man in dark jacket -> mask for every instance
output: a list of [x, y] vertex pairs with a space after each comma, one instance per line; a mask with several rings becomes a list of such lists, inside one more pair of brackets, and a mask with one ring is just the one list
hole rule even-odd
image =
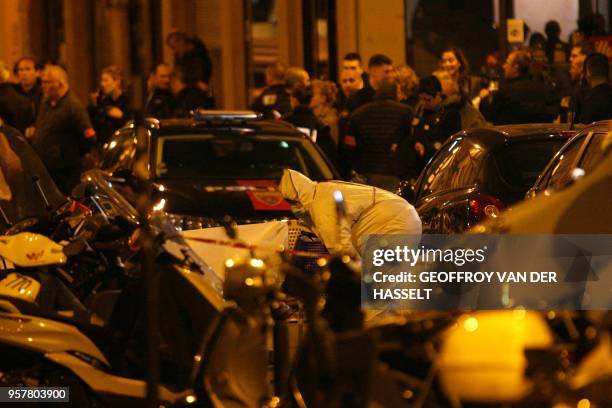
[[318, 145], [334, 165], [337, 165], [337, 153], [336, 146], [331, 136], [331, 129], [317, 118], [310, 106], [312, 95], [312, 88], [309, 86], [305, 88], [298, 86], [291, 91], [290, 99], [293, 111], [283, 119], [292, 124], [309, 137]]
[[172, 114], [172, 94], [170, 91], [170, 69], [167, 64], [163, 63], [158, 64], [150, 75], [148, 84], [149, 94], [145, 108], [146, 115], [160, 119], [170, 118]]
[[79, 181], [80, 174], [86, 167], [85, 159], [88, 153], [95, 147], [96, 135], [86, 110], [69, 88], [67, 72], [61, 67], [56, 65], [47, 65], [42, 73], [42, 88], [45, 96], [40, 107], [33, 134], [28, 133], [33, 147], [37, 151], [58, 187], [64, 194], [68, 195]]
[[344, 109], [349, 115], [351, 113], [361, 106], [372, 101], [378, 88], [379, 83], [385, 78], [390, 76], [392, 69], [392, 61], [388, 56], [381, 54], [376, 54], [369, 59], [368, 64], [368, 83], [364, 83], [364, 86], [347, 99]]
[[529, 52], [521, 50], [511, 52], [503, 66], [506, 81], [500, 85], [499, 90], [490, 95], [481, 102], [480, 109], [486, 119], [496, 125], [507, 124], [550, 122], [555, 118], [559, 110], [559, 99], [554, 91], [548, 87], [543, 81], [531, 78], [530, 73], [532, 58]]
[[206, 92], [203, 91], [195, 85], [190, 85], [186, 82], [184, 72], [176, 70], [172, 73], [170, 83], [171, 91], [173, 95], [172, 112], [171, 117], [178, 118], [186, 118], [190, 117], [191, 112], [199, 108], [206, 109], [213, 109], [214, 105]]
[[417, 93], [419, 98], [419, 102], [417, 106], [414, 118], [412, 122], [412, 134], [416, 143], [414, 147], [418, 153], [419, 159], [416, 173], [418, 174], [427, 162], [450, 136], [461, 130], [461, 117], [456, 104], [445, 104], [442, 94], [442, 88], [438, 79], [434, 76], [421, 78]]
[[[412, 112], [410, 108], [396, 101], [396, 85], [392, 78], [383, 78], [377, 84], [377, 92], [374, 100], [355, 110], [350, 119], [347, 134], [343, 137], [342, 149], [343, 161], [350, 164], [352, 169], [359, 175], [365, 177], [366, 183], [392, 192], [398, 187], [401, 172], [406, 168], [414, 171], [415, 161], [414, 149], [404, 150], [403, 146], [408, 142]], [[412, 155], [399, 155], [399, 152], [412, 152]]]
[[596, 53], [588, 56], [586, 62], [586, 77], [589, 87], [583, 94], [579, 102], [579, 106], [577, 112], [578, 123], [590, 123], [601, 120], [612, 119], [612, 88], [609, 82], [609, 63], [608, 59], [604, 54]]
[[25, 56], [19, 59], [14, 65], [13, 72], [19, 82], [15, 84], [15, 90], [29, 99], [33, 107], [34, 117], [35, 120], [40, 104], [43, 98], [43, 94], [39, 78], [40, 72], [38, 64], [34, 58]]
[[284, 81], [286, 71], [286, 67], [283, 63], [277, 62], [266, 67], [266, 87], [259, 96], [255, 99], [251, 105], [252, 110], [262, 113], [265, 118], [278, 118], [287, 115], [291, 112], [291, 105], [289, 96]]
[[8, 82], [10, 75], [9, 69], [0, 61], [0, 117], [4, 122], [10, 126], [17, 128], [20, 132], [24, 133], [26, 128], [32, 125], [34, 121], [34, 109], [28, 98], [17, 92], [12, 84]]

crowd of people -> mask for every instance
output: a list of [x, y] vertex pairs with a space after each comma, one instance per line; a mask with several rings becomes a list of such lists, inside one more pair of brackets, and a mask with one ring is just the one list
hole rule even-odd
[[305, 70], [275, 62], [266, 71], [266, 87], [250, 106], [268, 118], [281, 118], [306, 131], [336, 165], [344, 178], [393, 191], [402, 179], [415, 179], [429, 159], [442, 145], [448, 137], [462, 129], [487, 126], [532, 123], [588, 123], [612, 118], [612, 89], [610, 85], [609, 55], [597, 52], [593, 44], [584, 36], [571, 34], [572, 45], [561, 42], [559, 23], [550, 20], [545, 27], [546, 35], [536, 32], [530, 35], [529, 45], [514, 46], [503, 63], [496, 52], [488, 55], [484, 66], [478, 71], [472, 71], [462, 49], [451, 47], [441, 53], [438, 69], [420, 79], [411, 67], [404, 64], [394, 65], [390, 57], [380, 54], [373, 55], [365, 66], [359, 54], [350, 52], [344, 56], [338, 84], [325, 80], [312, 80]]
[[[309, 73], [300, 67], [288, 67], [279, 61], [266, 68], [266, 86], [249, 107], [266, 117], [288, 121], [311, 137], [338, 168], [343, 178], [394, 191], [401, 179], [415, 179], [423, 167], [449, 136], [462, 129], [495, 125], [544, 122], [586, 123], [612, 118], [612, 89], [609, 82], [609, 56], [597, 52], [586, 37], [572, 35], [572, 45], [561, 42], [559, 24], [551, 20], [545, 27], [546, 36], [537, 32], [531, 34], [529, 44], [513, 48], [503, 63], [495, 52], [487, 56], [485, 65], [478, 71], [473, 70], [461, 49], [450, 47], [441, 53], [438, 69], [420, 78], [409, 65], [395, 64], [387, 55], [375, 54], [364, 64], [360, 55], [351, 51], [343, 57], [338, 83], [322, 79], [311, 80]], [[0, 117], [4, 123], [16, 128], [29, 139], [63, 192], [68, 193], [78, 180], [81, 171], [94, 163], [96, 151], [133, 116], [121, 68], [111, 66], [102, 68], [98, 88], [85, 106], [71, 91], [67, 71], [59, 64], [40, 65], [34, 57], [24, 56], [15, 62], [12, 71], [0, 62]], [[145, 115], [161, 118], [188, 117], [193, 109], [215, 107], [211, 89], [212, 64], [205, 45], [198, 39], [181, 32], [172, 32], [165, 41], [174, 54], [174, 64], [158, 63], [149, 75]]]
[[[101, 70], [98, 89], [91, 93], [89, 103], [83, 104], [71, 90], [67, 71], [62, 65], [53, 63], [40, 64], [35, 57], [23, 56], [16, 61], [11, 72], [7, 65], [0, 62], [0, 123], [18, 129], [30, 142], [39, 155], [61, 191], [68, 194], [78, 182], [82, 171], [95, 165], [97, 154], [113, 133], [134, 117], [122, 69], [116, 66], [108, 66]], [[188, 117], [191, 111], [198, 108], [214, 108], [214, 101], [209, 85], [212, 72], [212, 64], [206, 48], [200, 40], [180, 32], [172, 32], [167, 38], [167, 44], [174, 53], [174, 70], [166, 63], [157, 64], [150, 75], [148, 82], [148, 97], [144, 109], [146, 115], [159, 118]]]

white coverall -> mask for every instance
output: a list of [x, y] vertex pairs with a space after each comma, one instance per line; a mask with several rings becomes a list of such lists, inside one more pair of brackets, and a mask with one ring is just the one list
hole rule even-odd
[[[310, 217], [313, 223], [314, 230], [330, 253], [335, 254], [347, 253], [352, 256], [358, 255], [367, 235], [376, 234], [413, 234], [417, 244], [422, 231], [421, 221], [414, 207], [401, 197], [390, 192], [370, 186], [339, 181], [321, 182], [317, 183], [297, 171], [285, 169], [281, 179], [279, 189], [285, 199], [299, 203]], [[340, 191], [343, 195], [348, 223], [339, 223], [336, 214], [336, 204], [332, 194], [336, 191]]]

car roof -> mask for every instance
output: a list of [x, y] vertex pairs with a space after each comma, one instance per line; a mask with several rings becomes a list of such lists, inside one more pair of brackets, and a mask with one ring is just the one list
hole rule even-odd
[[235, 131], [242, 134], [246, 133], [261, 134], [261, 133], [291, 137], [302, 138], [307, 138], [303, 133], [298, 130], [291, 124], [287, 122], [279, 120], [207, 120], [185, 119], [165, 119], [161, 120], [151, 119], [148, 121], [152, 128], [155, 128], [158, 135], [162, 135], [185, 134], [186, 131], [191, 134], [216, 132], [230, 132]]
[[492, 147], [504, 144], [508, 142], [522, 140], [539, 140], [549, 138], [562, 138], [567, 139], [581, 129], [583, 126], [576, 126], [574, 130], [570, 130], [568, 124], [555, 124], [548, 123], [544, 124], [523, 124], [495, 126], [488, 128], [475, 128], [463, 130], [452, 136], [456, 138], [461, 137], [477, 142], [483, 146]]

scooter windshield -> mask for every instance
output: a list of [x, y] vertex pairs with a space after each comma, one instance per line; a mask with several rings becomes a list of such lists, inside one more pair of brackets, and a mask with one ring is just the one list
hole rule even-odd
[[0, 233], [4, 233], [9, 227], [22, 220], [30, 218], [45, 218], [53, 211], [67, 201], [66, 197], [61, 194], [39, 157], [29, 144], [16, 129], [0, 124]]

